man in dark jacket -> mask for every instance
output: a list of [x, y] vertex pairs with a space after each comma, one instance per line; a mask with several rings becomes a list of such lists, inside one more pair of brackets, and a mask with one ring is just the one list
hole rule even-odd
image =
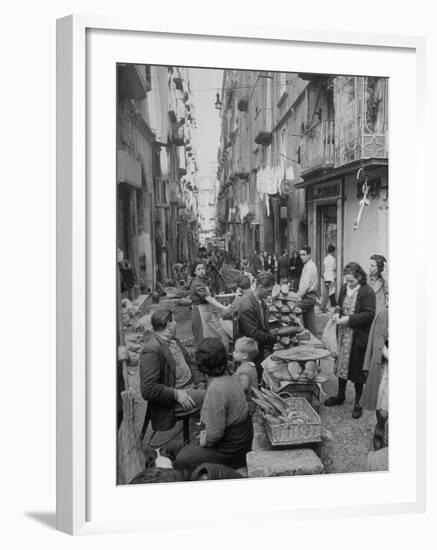
[[176, 324], [171, 310], [163, 308], [157, 310], [152, 314], [151, 321], [153, 330], [146, 334], [145, 340], [140, 359], [140, 372], [141, 394], [148, 404], [148, 413], [154, 430], [163, 431], [173, 429], [179, 413], [189, 414], [200, 409], [206, 390], [197, 386], [204, 384], [202, 376], [196, 368], [191, 359], [179, 340], [175, 338]]
[[266, 350], [279, 340], [274, 333], [269, 331], [268, 319], [269, 315], [268, 307], [265, 300], [271, 293], [274, 283], [274, 276], [269, 272], [261, 272], [257, 278], [255, 291], [249, 290], [243, 295], [239, 304], [238, 317], [238, 326], [240, 336], [246, 336], [254, 339], [258, 344], [259, 350], [258, 355], [253, 359], [257, 370], [259, 381], [262, 374], [261, 363], [265, 357]]

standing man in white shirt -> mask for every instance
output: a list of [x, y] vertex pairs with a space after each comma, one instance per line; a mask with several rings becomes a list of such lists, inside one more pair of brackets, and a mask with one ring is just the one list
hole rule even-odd
[[296, 305], [302, 309], [303, 324], [311, 333], [315, 334], [315, 322], [314, 307], [317, 302], [318, 280], [318, 274], [316, 265], [311, 258], [311, 249], [309, 246], [305, 246], [300, 249], [299, 254], [303, 264], [303, 268], [297, 293], [300, 299]]
[[323, 287], [322, 289], [323, 293], [320, 309], [325, 314], [327, 310], [326, 307], [329, 300], [332, 307], [336, 307], [336, 300], [335, 296], [336, 290], [336, 272], [335, 245], [329, 244], [327, 248], [327, 254], [324, 260]]

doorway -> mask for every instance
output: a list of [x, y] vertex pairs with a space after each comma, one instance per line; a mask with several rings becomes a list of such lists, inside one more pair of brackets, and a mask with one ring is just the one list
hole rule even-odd
[[336, 247], [336, 255], [338, 254], [337, 245], [337, 204], [329, 204], [329, 205], [318, 206], [317, 234], [316, 253], [316, 262], [318, 270], [320, 276], [323, 276], [323, 261], [327, 253], [327, 248], [330, 243]]

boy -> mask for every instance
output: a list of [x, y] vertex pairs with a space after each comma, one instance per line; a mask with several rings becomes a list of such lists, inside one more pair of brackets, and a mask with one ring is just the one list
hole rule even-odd
[[252, 387], [258, 388], [258, 379], [256, 367], [252, 360], [258, 355], [258, 344], [254, 339], [247, 337], [242, 337], [236, 340], [233, 354], [233, 358], [236, 364], [239, 364], [236, 373], [239, 379], [249, 405], [249, 413], [252, 414], [255, 408], [251, 398], [252, 393], [251, 391]]

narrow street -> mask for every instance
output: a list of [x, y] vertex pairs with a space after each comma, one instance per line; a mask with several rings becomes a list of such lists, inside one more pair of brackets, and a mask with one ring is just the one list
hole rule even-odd
[[[349, 381], [342, 406], [324, 407], [325, 398], [337, 396], [338, 382], [328, 350], [319, 342], [334, 303], [340, 306], [333, 337], [340, 352], [342, 379], [351, 378], [361, 393], [366, 372], [373, 367], [364, 363], [372, 323], [382, 311], [384, 319], [372, 340], [385, 339], [378, 349], [385, 357], [372, 360], [375, 376], [367, 405], [388, 414], [388, 222], [389, 218], [388, 79], [384, 77], [120, 63], [117, 67], [117, 280], [119, 367], [118, 422], [126, 417], [121, 463], [125, 464], [123, 482], [129, 483], [144, 460], [138, 437], [144, 422], [146, 406], [139, 387], [140, 354], [153, 310], [167, 302], [173, 305], [177, 336], [188, 352], [206, 336], [215, 335], [227, 346], [228, 338], [211, 314], [227, 307], [238, 287], [242, 293], [232, 329], [253, 338], [261, 349], [287, 350], [276, 380], [289, 386], [293, 395], [305, 397], [312, 405], [322, 383], [318, 420], [302, 399], [283, 403], [255, 402], [259, 410], [277, 415], [259, 430], [260, 438], [276, 424], [277, 446], [291, 442], [314, 447], [300, 455], [296, 449], [270, 454], [268, 448], [249, 443], [250, 428], [236, 438], [245, 449], [238, 450], [235, 464], [246, 463], [250, 476], [367, 472], [376, 418], [375, 413], [354, 408], [355, 386]], [[169, 398], [174, 397], [185, 411], [191, 398], [176, 378], [187, 368], [186, 360], [174, 365], [169, 354], [157, 364], [153, 349], [143, 391], [154, 413], [170, 416]], [[165, 448], [173, 458], [182, 445], [179, 424], [172, 433], [153, 433], [153, 444]], [[229, 410], [244, 398], [240, 385], [236, 394], [225, 392], [224, 400], [232, 398], [220, 412], [229, 433], [248, 419], [231, 422]], [[261, 353], [245, 351], [242, 368], [260, 367]], [[169, 314], [167, 327], [155, 322], [156, 335], [168, 329], [174, 337], [174, 323]], [[142, 326], [132, 303], [143, 299]], [[200, 427], [191, 419], [191, 441], [195, 441]], [[314, 379], [319, 364], [324, 382]], [[192, 329], [191, 306], [197, 319]], [[150, 441], [150, 425], [143, 442]], [[388, 446], [382, 437], [376, 445]], [[172, 420], [155, 426], [169, 427]], [[255, 378], [245, 391], [257, 385]], [[299, 361], [299, 351], [308, 357]], [[156, 345], [166, 348], [158, 337]]]

